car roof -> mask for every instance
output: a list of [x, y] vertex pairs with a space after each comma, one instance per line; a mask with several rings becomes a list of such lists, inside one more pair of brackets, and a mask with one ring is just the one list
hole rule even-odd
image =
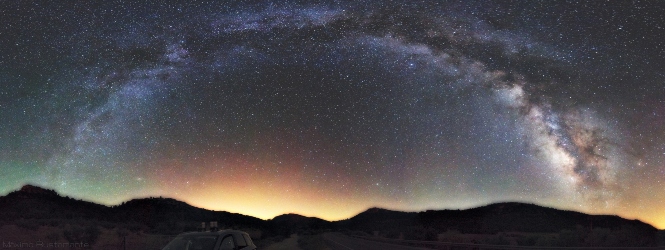
[[202, 236], [207, 235], [215, 236], [227, 234], [232, 233], [246, 234], [245, 232], [238, 230], [232, 230], [228, 229], [226, 230], [222, 230], [211, 232], [187, 232], [179, 234], [178, 236], [183, 236], [187, 235], [191, 236], [200, 235]]

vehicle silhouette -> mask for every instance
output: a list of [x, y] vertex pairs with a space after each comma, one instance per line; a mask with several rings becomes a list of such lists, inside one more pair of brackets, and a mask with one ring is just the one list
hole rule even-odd
[[165, 246], [162, 250], [256, 250], [256, 247], [252, 241], [250, 236], [245, 232], [237, 230], [219, 230], [221, 231], [209, 232], [191, 232], [179, 234], [179, 235]]

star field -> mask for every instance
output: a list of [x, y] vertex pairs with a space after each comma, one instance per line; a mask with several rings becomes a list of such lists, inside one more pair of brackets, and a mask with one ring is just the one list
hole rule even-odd
[[338, 221], [373, 206], [404, 210], [465, 208], [503, 201], [519, 201], [597, 214], [612, 214], [639, 219], [662, 229], [665, 225], [665, 46], [665, 7], [658, 1], [521, 1], [505, 2], [371, 1], [322, 1], [152, 2], [108, 1], [104, 2], [2, 1], [0, 9], [0, 193], [8, 193], [26, 183], [48, 187], [70, 196], [112, 205], [137, 197], [154, 196], [172, 197], [204, 208], [242, 213], [265, 219], [290, 212]]

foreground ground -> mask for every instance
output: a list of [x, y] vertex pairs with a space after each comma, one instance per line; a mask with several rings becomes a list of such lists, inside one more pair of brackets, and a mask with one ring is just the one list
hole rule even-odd
[[334, 250], [397, 250], [428, 250], [425, 248], [421, 248], [405, 246], [402, 246], [367, 240], [362, 239], [354, 238], [338, 233], [327, 233], [323, 235], [323, 236], [327, 243], [330, 248]]
[[271, 245], [263, 249], [266, 250], [301, 250], [298, 245], [298, 241], [299, 237], [297, 234], [293, 234], [288, 238], [280, 242]]

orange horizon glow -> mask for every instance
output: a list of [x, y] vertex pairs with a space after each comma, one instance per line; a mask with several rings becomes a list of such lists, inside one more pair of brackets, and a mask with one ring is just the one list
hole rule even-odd
[[[287, 192], [274, 188], [249, 189], [253, 195], [247, 199], [243, 195], [247, 186], [239, 185], [230, 192], [225, 193], [220, 191], [220, 186], [207, 185], [194, 187], [186, 192], [172, 192], [162, 188], [149, 190], [150, 195], [133, 197], [126, 197], [126, 199], [116, 203], [104, 202], [98, 199], [92, 199], [58, 192], [61, 196], [65, 195], [74, 198], [109, 206], [115, 206], [130, 200], [154, 197], [170, 198], [187, 203], [192, 206], [213, 211], [222, 211], [250, 216], [265, 220], [270, 220], [277, 216], [285, 214], [296, 214], [308, 217], [314, 217], [333, 222], [348, 219], [370, 208], [375, 207], [404, 212], [416, 212], [428, 210], [469, 209], [493, 203], [514, 201], [496, 201], [488, 203], [479, 203], [475, 205], [457, 206], [432, 206], [416, 208], [411, 208], [403, 203], [392, 203], [375, 199], [370, 200], [366, 197], [350, 196], [342, 202], [341, 200], [318, 198], [320, 193], [315, 191], [306, 191], [301, 194], [294, 194], [290, 196], [284, 196]], [[659, 230], [665, 230], [665, 211], [656, 206], [652, 206], [639, 211], [630, 211], [608, 210], [597, 212], [590, 209], [579, 209], [551, 204], [524, 201], [524, 202], [546, 207], [579, 212], [594, 215], [616, 215], [627, 220], [638, 220], [653, 226]], [[289, 202], [284, 202], [283, 197], [290, 197]]]
[[[455, 209], [467, 209], [498, 202], [515, 200], [497, 200], [492, 197], [470, 197], [460, 200], [449, 201], [443, 200], [431, 200], [427, 202], [397, 201], [388, 196], [375, 194], [373, 184], [354, 179], [349, 176], [344, 177], [348, 182], [339, 184], [330, 179], [319, 181], [312, 181], [311, 174], [299, 167], [303, 164], [298, 156], [294, 154], [280, 159], [266, 159], [259, 161], [249, 161], [240, 154], [227, 154], [226, 158], [212, 155], [188, 162], [173, 160], [164, 160], [154, 163], [161, 170], [147, 173], [146, 179], [156, 180], [143, 193], [172, 198], [185, 202], [193, 206], [216, 211], [224, 211], [256, 217], [267, 221], [279, 215], [292, 213], [332, 221], [348, 219], [372, 207], [411, 212], [428, 210]], [[665, 212], [656, 205], [631, 208], [633, 201], [627, 200], [615, 208], [572, 207], [563, 205], [559, 200], [541, 201], [525, 199], [517, 201], [543, 206], [592, 214], [613, 214], [628, 219], [637, 219], [661, 230], [665, 230]], [[426, 191], [416, 195], [427, 195]], [[655, 197], [651, 201], [663, 200]]]

